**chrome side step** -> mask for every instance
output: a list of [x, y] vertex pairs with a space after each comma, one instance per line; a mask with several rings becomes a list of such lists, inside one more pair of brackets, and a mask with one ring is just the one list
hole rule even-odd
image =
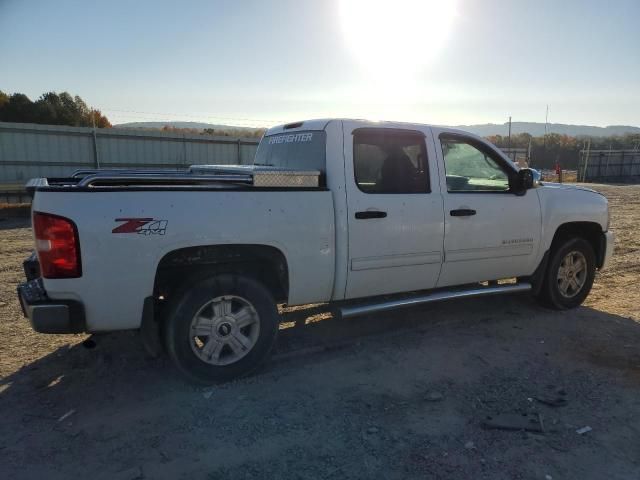
[[339, 310], [343, 318], [347, 318], [417, 305], [444, 300], [494, 295], [509, 293], [513, 293], [530, 291], [533, 286], [529, 283], [512, 284], [484, 287], [465, 290], [458, 290], [440, 291], [407, 298], [387, 301], [362, 305], [348, 306], [341, 307]]

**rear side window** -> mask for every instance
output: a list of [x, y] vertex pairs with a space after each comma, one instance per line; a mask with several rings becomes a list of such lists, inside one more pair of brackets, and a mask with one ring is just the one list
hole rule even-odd
[[356, 183], [361, 191], [372, 194], [405, 193], [426, 193], [430, 192], [424, 136], [418, 132], [386, 129], [362, 129], [354, 133], [354, 170]]
[[287, 168], [295, 170], [318, 170], [325, 173], [326, 167], [326, 131], [296, 131], [263, 137], [258, 147], [253, 164]]

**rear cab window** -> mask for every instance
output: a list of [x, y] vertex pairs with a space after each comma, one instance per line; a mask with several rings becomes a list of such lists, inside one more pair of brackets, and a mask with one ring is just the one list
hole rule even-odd
[[323, 173], [326, 172], [326, 132], [317, 130], [315, 131], [298, 131], [275, 134], [263, 137], [258, 147], [254, 161], [254, 165], [270, 166], [295, 170], [317, 170]]
[[390, 129], [370, 129], [366, 128], [354, 131], [354, 167], [355, 181], [359, 189], [365, 193], [373, 194], [430, 193], [426, 148], [423, 135], [419, 132]]

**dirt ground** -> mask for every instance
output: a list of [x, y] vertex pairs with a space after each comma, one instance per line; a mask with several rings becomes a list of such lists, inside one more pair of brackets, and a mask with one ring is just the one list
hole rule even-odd
[[[134, 332], [94, 337], [97, 347], [86, 349], [83, 335], [49, 336], [32, 333], [20, 312], [14, 289], [22, 279], [21, 262], [33, 246], [25, 220], [9, 219], [0, 223], [0, 478], [229, 479], [481, 478], [496, 479], [640, 479], [640, 186], [595, 186], [610, 199], [617, 244], [612, 265], [599, 275], [585, 306], [567, 313], [541, 309], [527, 295], [449, 302], [344, 321], [333, 320], [323, 307], [305, 307], [286, 314], [274, 360], [252, 377], [213, 388], [198, 388], [183, 382], [166, 359], [147, 359]], [[531, 414], [542, 421], [542, 432], [507, 431], [483, 428], [483, 421], [506, 413]], [[538, 401], [559, 398], [567, 405], [551, 406]], [[575, 431], [587, 425], [592, 430], [580, 435]]]

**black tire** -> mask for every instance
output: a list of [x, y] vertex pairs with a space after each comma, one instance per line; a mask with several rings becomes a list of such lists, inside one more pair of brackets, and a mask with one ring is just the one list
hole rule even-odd
[[[589, 242], [582, 238], [578, 237], [566, 238], [554, 243], [541, 290], [538, 296], [539, 301], [547, 307], [559, 310], [571, 309], [581, 305], [588, 295], [592, 287], [595, 275], [596, 265], [595, 254], [593, 248]], [[576, 252], [584, 258], [586, 262], [586, 268], [584, 282], [580, 288], [567, 292], [571, 296], [563, 295], [558, 277], [560, 269], [564, 259], [572, 252]]]
[[[224, 382], [247, 375], [263, 364], [269, 356], [276, 339], [279, 325], [279, 316], [276, 304], [269, 290], [252, 278], [240, 275], [222, 274], [195, 281], [185, 286], [170, 303], [165, 319], [164, 338], [167, 351], [179, 371], [191, 381], [203, 384], [210, 384]], [[220, 297], [245, 299], [253, 307], [259, 326], [253, 345], [238, 360], [226, 365], [214, 365], [200, 358], [195, 351], [198, 347], [191, 346], [203, 337], [192, 335], [192, 319], [214, 299]], [[223, 346], [221, 356], [227, 351], [235, 355], [229, 346]], [[205, 336], [204, 344], [210, 338]]]

